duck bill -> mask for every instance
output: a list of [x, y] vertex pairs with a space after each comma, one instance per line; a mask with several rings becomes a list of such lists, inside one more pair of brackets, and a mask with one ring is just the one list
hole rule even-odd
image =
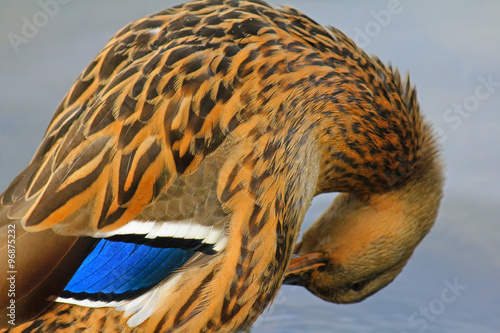
[[293, 258], [290, 262], [288, 267], [285, 273], [284, 284], [293, 285], [303, 285], [310, 277], [312, 272], [326, 266], [327, 261], [329, 257], [326, 253], [319, 252], [315, 252]]

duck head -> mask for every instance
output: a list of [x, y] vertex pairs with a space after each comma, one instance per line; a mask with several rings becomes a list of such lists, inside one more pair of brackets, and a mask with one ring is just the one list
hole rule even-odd
[[295, 257], [291, 261], [286, 273], [285, 284], [302, 285], [318, 297], [334, 303], [353, 303], [361, 301], [389, 284], [401, 272], [414, 250], [431, 228], [436, 218], [442, 194], [443, 180], [443, 169], [429, 128], [424, 127], [422, 144], [419, 149], [421, 154], [405, 181], [396, 187], [385, 191], [373, 193], [342, 193], [337, 196], [331, 205], [306, 231], [301, 242], [295, 248]]

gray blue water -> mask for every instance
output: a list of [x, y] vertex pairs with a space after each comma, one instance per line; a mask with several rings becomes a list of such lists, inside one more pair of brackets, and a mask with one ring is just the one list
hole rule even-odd
[[[437, 223], [402, 273], [391, 285], [365, 301], [354, 305], [336, 305], [323, 302], [299, 287], [283, 287], [273, 305], [259, 318], [252, 332], [472, 332], [487, 333], [500, 332], [500, 141], [500, 19], [500, 2], [486, 1], [366, 1], [276, 0], [271, 3], [292, 5], [322, 24], [335, 26], [357, 41], [365, 50], [398, 67], [401, 72], [409, 71], [417, 88], [422, 109], [441, 134], [443, 153], [447, 166], [445, 196]], [[130, 21], [168, 7], [180, 1], [138, 1], [58, 0], [64, 4], [51, 8], [43, 5], [54, 0], [28, 1], [2, 0], [0, 4], [0, 192], [26, 166], [35, 150], [60, 100], [79, 74], [113, 34]], [[324, 195], [315, 199], [304, 224], [305, 229], [331, 201], [332, 195]], [[24, 27], [27, 21], [38, 24], [31, 31]]]

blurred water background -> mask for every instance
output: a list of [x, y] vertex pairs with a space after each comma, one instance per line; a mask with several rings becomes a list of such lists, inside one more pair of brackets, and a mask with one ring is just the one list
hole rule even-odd
[[[445, 195], [436, 225], [417, 250], [402, 274], [388, 287], [361, 303], [353, 305], [337, 305], [326, 303], [299, 287], [283, 287], [273, 304], [254, 325], [252, 332], [472, 332], [479, 333], [500, 332], [500, 190], [500, 19], [500, 1], [379, 1], [273, 0], [275, 5], [292, 5], [322, 24], [335, 26], [352, 38], [367, 51], [398, 67], [402, 73], [410, 71], [413, 84], [417, 85], [419, 99], [422, 109], [440, 134], [444, 157], [447, 165]], [[39, 143], [56, 107], [75, 79], [113, 34], [129, 22], [181, 2], [150, 0], [139, 1], [57, 0], [24, 1], [0, 0], [0, 191], [26, 166]], [[334, 195], [317, 196], [308, 213], [303, 230], [328, 206]], [[36, 29], [26, 30], [27, 21], [35, 25]]]

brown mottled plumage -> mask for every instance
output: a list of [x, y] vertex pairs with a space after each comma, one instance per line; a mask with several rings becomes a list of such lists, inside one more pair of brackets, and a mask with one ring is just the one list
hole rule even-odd
[[[412, 88], [400, 82], [399, 74], [367, 55], [336, 29], [327, 30], [292, 8], [276, 9], [261, 1], [203, 0], [177, 6], [131, 23], [115, 35], [75, 82], [56, 112], [40, 146], [28, 167], [15, 179], [0, 198], [1, 241], [6, 242], [9, 224], [16, 227], [17, 310], [15, 327], [12, 332], [92, 331], [169, 332], [228, 332], [248, 329], [274, 296], [282, 281], [301, 223], [314, 195], [332, 190], [363, 195], [387, 191], [408, 183], [423, 155], [421, 147], [431, 136], [424, 128]], [[152, 241], [153, 247], [181, 248], [186, 240], [197, 240], [198, 251], [160, 283], [142, 294], [141, 302], [95, 308], [51, 302], [64, 294], [63, 289], [100, 238], [130, 242]], [[6, 244], [2, 243], [1, 274], [7, 274]], [[0, 302], [3, 309], [9, 302], [3, 285]], [[100, 295], [97, 301], [112, 302], [112, 295]], [[185, 240], [173, 228], [185, 228]], [[0, 323], [9, 328], [3, 312]]]
[[337, 303], [349, 303], [358, 302], [373, 294], [391, 282], [399, 274], [417, 246], [429, 231], [435, 221], [442, 196], [443, 178], [442, 165], [437, 156], [436, 146], [432, 139], [431, 131], [427, 126], [423, 131], [425, 139], [420, 149], [421, 155], [407, 181], [402, 185], [381, 193], [343, 193], [338, 195], [328, 209], [306, 230], [301, 243], [297, 244], [295, 251], [298, 257], [292, 259], [286, 273], [285, 283], [304, 286], [313, 293], [325, 300]]

